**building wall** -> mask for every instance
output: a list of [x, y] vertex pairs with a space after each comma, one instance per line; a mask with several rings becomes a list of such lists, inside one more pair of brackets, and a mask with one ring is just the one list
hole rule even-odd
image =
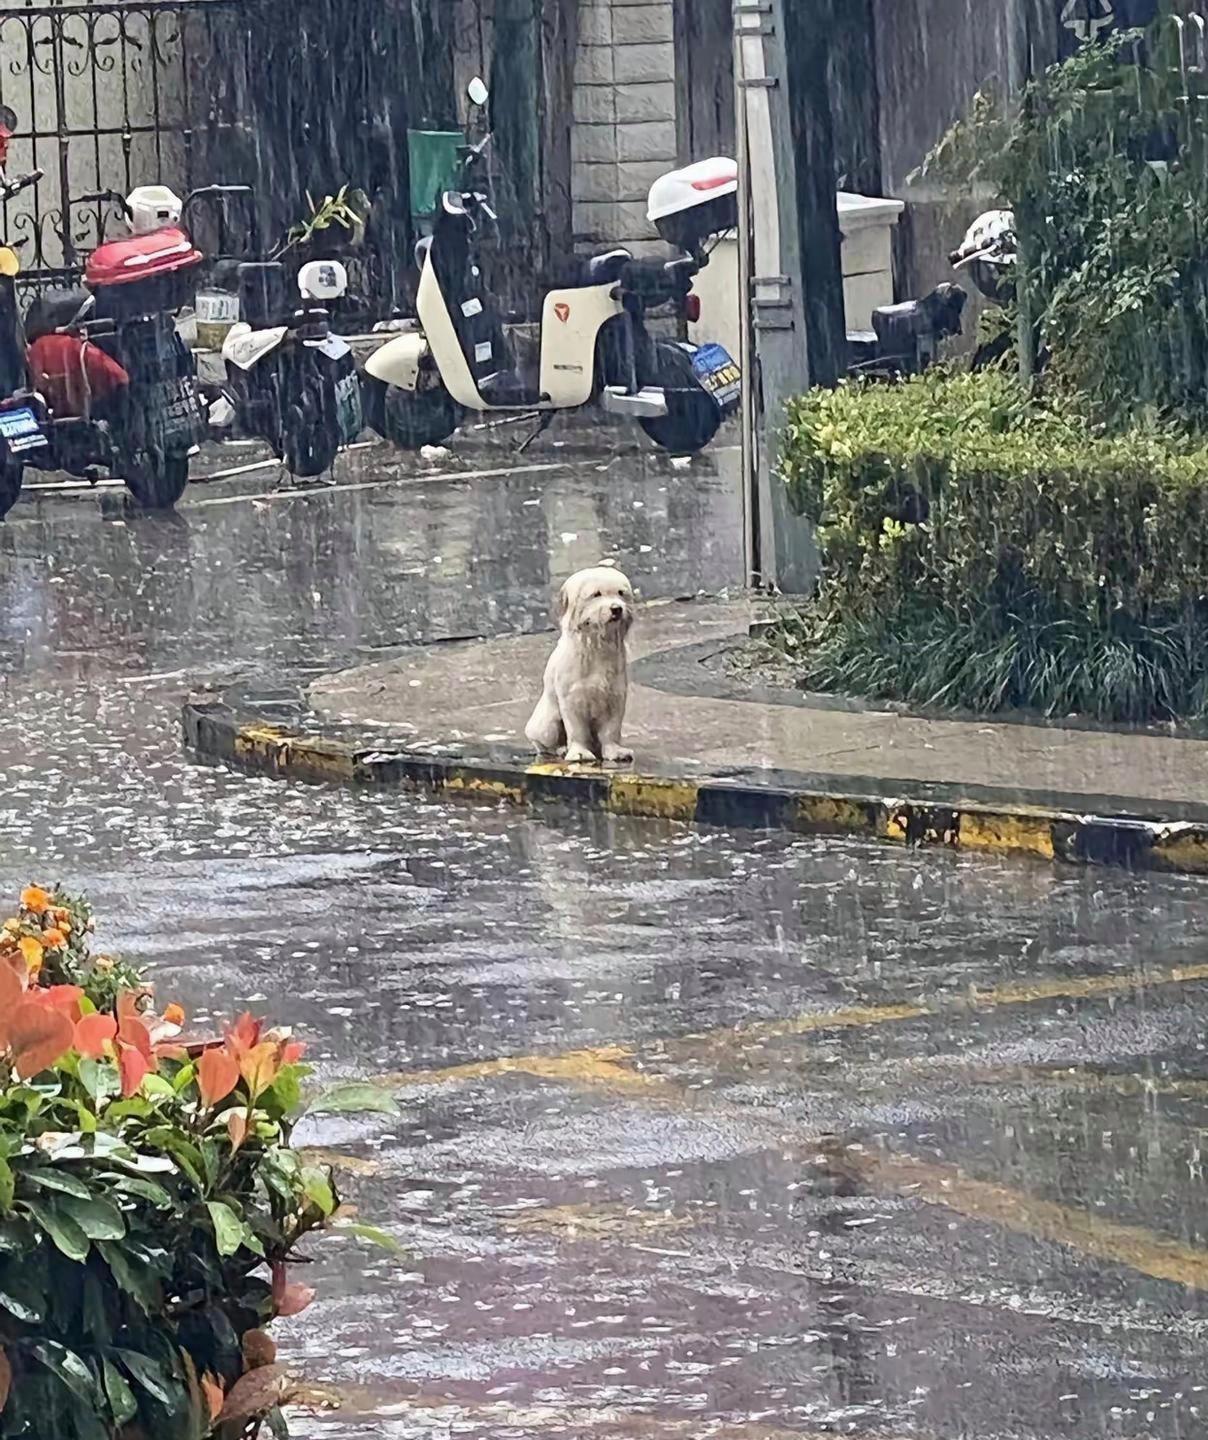
[[638, 252], [658, 247], [657, 234], [646, 218], [647, 193], [655, 179], [678, 163], [674, 0], [581, 0], [579, 42], [574, 88], [572, 192], [575, 241], [580, 248], [619, 242]]

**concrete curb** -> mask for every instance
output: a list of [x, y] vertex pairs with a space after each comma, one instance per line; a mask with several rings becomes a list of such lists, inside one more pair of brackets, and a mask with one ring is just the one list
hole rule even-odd
[[1049, 861], [1201, 875], [1208, 874], [1208, 822], [1077, 812], [994, 800], [986, 794], [972, 802], [957, 788], [841, 776], [777, 774], [750, 772], [700, 780], [679, 775], [625, 773], [557, 764], [532, 764], [515, 750], [446, 757], [392, 744], [377, 735], [351, 729], [320, 734], [300, 689], [269, 691], [234, 690], [217, 702], [193, 701], [183, 707], [185, 746], [200, 759], [278, 778], [429, 792], [538, 809], [546, 805], [566, 805], [622, 816], [663, 819], [741, 829], [779, 829], [802, 835], [855, 836], [914, 846], [934, 846], [999, 855], [1024, 855]]

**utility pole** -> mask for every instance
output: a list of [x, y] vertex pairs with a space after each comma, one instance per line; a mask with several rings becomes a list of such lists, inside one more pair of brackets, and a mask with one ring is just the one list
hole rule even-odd
[[817, 384], [833, 384], [841, 370], [845, 332], [833, 137], [827, 75], [833, 0], [734, 0], [740, 187], [740, 302], [745, 328], [743, 355], [748, 390], [744, 398], [743, 453], [748, 564], [753, 582], [791, 593], [809, 593], [818, 575], [818, 554], [812, 526], [792, 511], [785, 488], [777, 478], [779, 433], [787, 400]]

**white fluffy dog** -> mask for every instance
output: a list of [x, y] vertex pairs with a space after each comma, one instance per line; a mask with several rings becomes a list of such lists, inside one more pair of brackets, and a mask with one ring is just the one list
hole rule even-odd
[[543, 694], [524, 733], [541, 755], [564, 755], [568, 763], [628, 763], [634, 756], [620, 744], [628, 694], [626, 640], [634, 620], [634, 594], [628, 578], [614, 567], [598, 567], [574, 573], [561, 588], [559, 602], [561, 636], [546, 669]]

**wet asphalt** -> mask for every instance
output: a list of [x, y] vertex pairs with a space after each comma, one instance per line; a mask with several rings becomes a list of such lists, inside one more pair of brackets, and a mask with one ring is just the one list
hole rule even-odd
[[104, 942], [145, 963], [200, 1024], [248, 1005], [305, 1033], [322, 1074], [385, 1077], [403, 1115], [310, 1123], [298, 1138], [339, 1158], [344, 1198], [405, 1246], [402, 1259], [340, 1237], [312, 1245], [317, 1304], [280, 1328], [288, 1359], [344, 1396], [342, 1409], [296, 1418], [296, 1434], [338, 1440], [692, 1437], [1201, 1436], [1208, 1411], [1208, 1227], [1202, 1153], [1208, 1123], [1208, 888], [1204, 882], [578, 816], [542, 816], [255, 779], [191, 764], [179, 749], [178, 705], [195, 688], [354, 662], [399, 644], [546, 627], [552, 585], [577, 566], [613, 554], [651, 597], [716, 592], [742, 580], [733, 450], [679, 468], [648, 454], [541, 442], [519, 469], [500, 451], [440, 458], [423, 470], [372, 450], [349, 459], [337, 489], [281, 490], [264, 470], [196, 487], [175, 517], [136, 516], [114, 495], [23, 500], [0, 532], [0, 894], [34, 877], [86, 889], [98, 908]]

